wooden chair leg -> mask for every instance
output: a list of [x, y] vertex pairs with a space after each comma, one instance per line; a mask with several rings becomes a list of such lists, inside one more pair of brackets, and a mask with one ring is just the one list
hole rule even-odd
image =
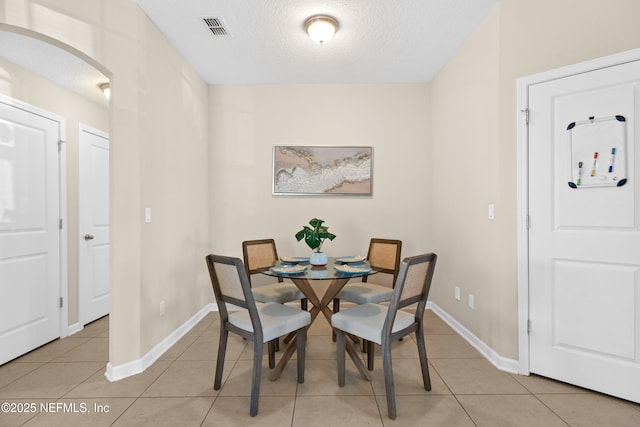
[[423, 382], [425, 390], [430, 391], [431, 387], [426, 350], [424, 335], [420, 328], [416, 333], [416, 338], [419, 356], [422, 373], [423, 378]]
[[275, 365], [275, 358], [276, 344], [276, 340], [272, 340], [267, 343], [268, 353], [268, 359], [269, 369], [274, 369]]
[[274, 351], [278, 352], [280, 350], [279, 345], [279, 340], [280, 342], [279, 338], [277, 338], [273, 340], [274, 344]]
[[345, 333], [340, 330], [336, 330], [336, 340], [337, 362], [338, 384], [342, 388], [345, 384], [345, 356], [346, 350]]
[[296, 336], [297, 344], [297, 369], [298, 383], [304, 383], [305, 365], [306, 349], [306, 343], [307, 337], [306, 326], [297, 331], [297, 338]]
[[[336, 298], [334, 298], [333, 303], [333, 313], [335, 313], [339, 312], [340, 308], [340, 300]], [[335, 331], [332, 331], [332, 341], [335, 342], [336, 342], [336, 335]]]
[[395, 390], [392, 367], [391, 353], [390, 342], [385, 340], [382, 344], [382, 355], [384, 375], [385, 387], [387, 399], [388, 415], [390, 419], [396, 419], [396, 407]]
[[251, 393], [250, 404], [250, 416], [255, 417], [258, 412], [258, 407], [260, 390], [261, 374], [262, 368], [263, 348], [263, 344], [254, 341], [254, 355], [252, 377]]
[[375, 343], [370, 341], [366, 341], [367, 347], [367, 366], [369, 371], [373, 371], [374, 367], [374, 365]]
[[226, 329], [221, 331], [219, 339], [218, 353], [217, 358], [216, 370], [214, 380], [214, 390], [219, 390], [221, 386], [221, 382], [224, 366], [224, 362], [227, 344], [228, 335], [228, 331]]

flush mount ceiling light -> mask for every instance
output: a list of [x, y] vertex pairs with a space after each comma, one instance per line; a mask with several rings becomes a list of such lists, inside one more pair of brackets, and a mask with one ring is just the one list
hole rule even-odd
[[110, 87], [109, 83], [104, 83], [99, 85], [100, 90], [101, 90], [108, 101], [110, 98]]
[[316, 15], [316, 16], [309, 17], [305, 23], [305, 29], [311, 39], [318, 44], [324, 44], [329, 42], [333, 37], [338, 28], [338, 22], [332, 17], [324, 15]]

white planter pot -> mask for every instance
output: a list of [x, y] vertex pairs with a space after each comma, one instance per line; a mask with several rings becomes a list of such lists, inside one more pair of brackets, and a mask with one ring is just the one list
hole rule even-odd
[[322, 266], [327, 264], [328, 259], [326, 254], [322, 252], [313, 252], [311, 255], [310, 260], [310, 264], [316, 266]]

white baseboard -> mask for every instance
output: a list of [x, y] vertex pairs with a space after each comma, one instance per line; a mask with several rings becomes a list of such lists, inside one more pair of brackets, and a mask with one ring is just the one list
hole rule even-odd
[[117, 381], [142, 372], [151, 365], [187, 333], [201, 320], [211, 311], [217, 311], [217, 306], [213, 302], [204, 307], [173, 332], [154, 347], [141, 358], [127, 363], [115, 366], [109, 362], [107, 365], [105, 375], [108, 380], [112, 382]]
[[485, 343], [481, 340], [465, 327], [452, 317], [436, 304], [430, 301], [427, 304], [427, 308], [432, 310], [437, 315], [467, 341], [471, 345], [477, 350], [490, 362], [498, 369], [511, 373], [517, 374], [518, 372], [519, 361], [501, 356]]
[[[140, 359], [116, 366], [108, 362], [105, 374], [106, 378], [111, 382], [120, 380], [142, 372], [151, 365], [210, 312], [218, 310], [216, 303], [210, 303], [204, 307], [177, 329], [158, 344]], [[506, 372], [518, 374], [519, 361], [501, 356], [436, 304], [429, 301], [426, 307], [431, 310], [460, 335], [498, 369]]]
[[69, 336], [79, 332], [84, 329], [84, 326], [79, 322], [76, 323], [71, 325], [68, 325], [67, 330], [67, 335], [65, 336]]

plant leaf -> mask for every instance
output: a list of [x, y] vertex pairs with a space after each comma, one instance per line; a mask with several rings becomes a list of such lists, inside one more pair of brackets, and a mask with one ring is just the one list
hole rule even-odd
[[311, 234], [306, 237], [305, 241], [311, 249], [315, 249], [319, 247], [321, 244], [321, 240], [317, 235], [313, 234]]
[[319, 251], [325, 239], [333, 240], [336, 236], [328, 231], [328, 226], [323, 226], [324, 220], [316, 218], [312, 218], [309, 223], [313, 228], [304, 225], [301, 230], [297, 232], [295, 236], [298, 241], [305, 239], [305, 242], [312, 250]]
[[316, 230], [321, 227], [324, 222], [325, 221], [317, 218], [312, 218], [309, 223]]

